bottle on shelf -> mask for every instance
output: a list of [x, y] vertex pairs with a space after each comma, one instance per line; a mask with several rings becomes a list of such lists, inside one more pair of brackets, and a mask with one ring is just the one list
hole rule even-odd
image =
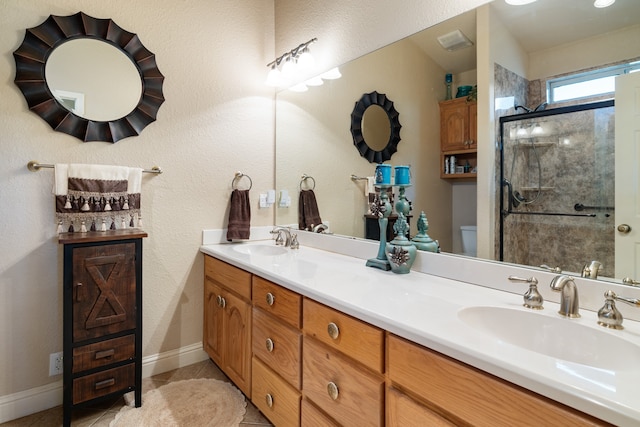
[[452, 98], [452, 74], [448, 73], [447, 73], [445, 77], [446, 89], [446, 100], [451, 100]]

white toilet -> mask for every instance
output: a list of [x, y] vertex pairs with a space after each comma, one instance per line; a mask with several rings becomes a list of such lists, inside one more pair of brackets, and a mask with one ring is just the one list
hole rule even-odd
[[470, 256], [474, 257], [477, 256], [477, 225], [464, 225], [460, 227], [461, 229], [462, 245], [463, 255]]

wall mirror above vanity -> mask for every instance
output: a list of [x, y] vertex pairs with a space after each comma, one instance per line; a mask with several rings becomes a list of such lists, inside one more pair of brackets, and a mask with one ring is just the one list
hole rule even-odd
[[23, 93], [30, 110], [46, 121], [54, 130], [68, 134], [84, 141], [97, 141], [114, 142], [127, 137], [139, 135], [142, 130], [156, 119], [157, 113], [164, 100], [162, 89], [164, 78], [157, 66], [154, 54], [144, 47], [138, 36], [123, 29], [110, 19], [98, 19], [80, 12], [69, 16], [51, 16], [37, 27], [27, 29], [23, 43], [13, 54], [16, 62], [16, 72], [15, 83]]
[[[595, 9], [592, 1], [568, 0], [561, 3], [543, 0], [519, 7], [507, 5], [503, 0], [496, 0], [481, 7], [483, 14], [471, 11], [377, 50], [340, 66], [343, 77], [302, 93], [283, 90], [276, 94], [276, 188], [295, 191], [300, 173], [308, 173], [316, 179], [316, 195], [323, 220], [328, 222], [333, 234], [364, 238], [366, 205], [364, 182], [351, 180], [352, 175], [360, 177], [373, 175], [373, 165], [353, 151], [349, 122], [354, 99], [374, 90], [387, 95], [402, 114], [402, 140], [389, 163], [411, 165], [413, 185], [406, 194], [413, 203], [413, 216], [425, 211], [429, 221], [429, 236], [440, 241], [444, 252], [461, 253], [460, 225], [477, 224], [479, 211], [491, 211], [493, 220], [488, 239], [495, 242], [495, 250], [480, 256], [492, 260], [499, 260], [499, 151], [496, 147], [499, 136], [499, 117], [517, 114], [512, 104], [498, 108], [495, 99], [506, 96], [501, 91], [509, 88], [511, 75], [543, 86], [529, 89], [536, 95], [525, 94], [518, 101], [529, 107], [539, 105], [547, 78], [614, 63], [640, 58], [640, 45], [628, 42], [640, 36], [640, 3], [620, 0], [607, 9]], [[477, 180], [454, 180], [441, 178], [440, 116], [439, 105], [446, 95], [445, 76], [448, 72], [454, 75], [453, 95], [459, 85], [478, 85], [478, 114], [484, 113], [478, 120], [493, 123], [491, 132], [478, 136], [478, 158], [490, 159], [489, 163], [479, 162]], [[438, 44], [437, 37], [459, 30], [472, 41], [473, 46], [450, 52]], [[297, 207], [294, 202], [290, 208], [276, 208], [276, 224], [296, 224]], [[608, 277], [640, 276], [640, 265], [636, 262], [632, 272], [621, 274], [607, 268]], [[507, 59], [514, 45], [518, 46], [521, 63], [515, 64]], [[560, 252], [546, 263], [552, 266], [562, 266], [564, 255]], [[492, 197], [490, 201], [477, 199], [478, 189], [482, 185]], [[545, 248], [562, 247], [560, 237], [550, 237]], [[570, 237], [578, 243], [589, 236], [581, 230]], [[490, 35], [478, 36], [475, 27], [485, 28], [489, 21]], [[580, 168], [569, 167], [566, 173], [579, 173]], [[616, 188], [632, 185], [616, 181]], [[580, 274], [579, 268], [573, 266], [570, 271]], [[615, 118], [605, 125], [615, 127]]]

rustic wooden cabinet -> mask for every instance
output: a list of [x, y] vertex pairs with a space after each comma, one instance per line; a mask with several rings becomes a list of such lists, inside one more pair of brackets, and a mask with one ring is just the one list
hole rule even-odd
[[[477, 103], [468, 101], [466, 97], [439, 102], [440, 110], [440, 129], [441, 157], [440, 161], [441, 177], [446, 179], [475, 178], [477, 174], [471, 173], [471, 169], [477, 166]], [[457, 165], [463, 167], [468, 163], [470, 170], [463, 172], [449, 171], [451, 172], [445, 175], [445, 160], [450, 158], [451, 156], [455, 156], [457, 160]]]
[[63, 425], [70, 425], [71, 413], [74, 408], [135, 390], [135, 403], [138, 408], [141, 404], [142, 275], [142, 238], [148, 235], [140, 230], [127, 229], [102, 232], [76, 233], [62, 233], [58, 241], [64, 248], [63, 299], [64, 322], [63, 329], [64, 344], [63, 355]]
[[251, 274], [211, 257], [205, 257], [204, 311], [203, 340], [204, 349], [212, 359], [247, 397], [251, 398], [251, 307], [250, 303], [251, 293]]

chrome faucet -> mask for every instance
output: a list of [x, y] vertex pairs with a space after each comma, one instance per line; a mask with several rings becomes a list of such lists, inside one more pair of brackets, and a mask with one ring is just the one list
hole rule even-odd
[[523, 296], [524, 300], [523, 306], [531, 309], [538, 310], [543, 309], [543, 303], [544, 301], [542, 296], [539, 292], [537, 288], [538, 280], [534, 277], [527, 278], [523, 278], [515, 276], [509, 276], [508, 280], [516, 282], [523, 282], [529, 284], [529, 288]]
[[328, 228], [328, 226], [326, 224], [322, 223], [320, 224], [319, 224], [314, 227], [313, 228], [313, 232], [316, 233], [324, 233]]
[[581, 276], [584, 278], [589, 278], [596, 279], [600, 270], [601, 270], [602, 266], [603, 265], [599, 262], [594, 260], [584, 265]]
[[277, 226], [269, 233], [273, 234], [277, 234], [276, 239], [276, 245], [283, 245], [290, 248], [292, 239], [291, 232], [289, 228]]
[[558, 275], [551, 281], [550, 286], [553, 291], [561, 292], [560, 305], [560, 309], [558, 313], [563, 316], [571, 318], [575, 318], [580, 317], [579, 310], [579, 300], [577, 287], [572, 277], [567, 275]]

